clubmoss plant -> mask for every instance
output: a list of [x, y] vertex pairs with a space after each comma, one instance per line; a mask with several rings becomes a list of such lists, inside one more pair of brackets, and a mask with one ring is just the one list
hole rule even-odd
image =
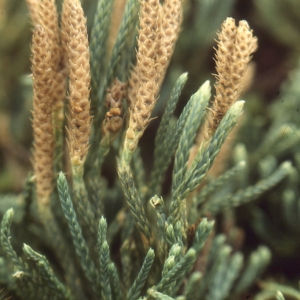
[[[151, 171], [146, 173], [138, 144], [150, 124], [156, 117], [152, 110], [160, 100], [160, 93], [181, 28], [184, 0], [133, 0], [121, 1], [99, 0], [89, 42], [86, 18], [79, 0], [64, 0], [60, 21], [54, 0], [27, 1], [33, 24], [32, 51], [33, 95], [33, 174], [27, 181], [21, 207], [21, 222], [33, 242], [32, 246], [24, 244], [21, 250], [22, 236], [18, 238], [19, 245], [15, 245], [15, 239], [10, 233], [15, 209], [8, 209], [2, 219], [0, 232], [1, 280], [18, 299], [101, 299], [105, 300], [170, 299], [202, 299], [217, 300], [238, 298], [258, 279], [271, 259], [271, 252], [264, 244], [245, 257], [241, 250], [239, 229], [233, 225], [233, 208], [255, 199], [293, 173], [292, 163], [285, 161], [276, 166], [255, 184], [247, 184], [247, 155], [242, 146], [235, 148], [235, 164], [213, 181], [205, 180], [231, 130], [240, 122], [245, 101], [239, 100], [244, 88], [253, 77], [247, 71], [252, 55], [257, 50], [257, 40], [246, 21], [240, 21], [238, 26], [232, 17], [225, 20], [219, 33], [215, 59], [217, 72], [214, 99], [211, 104], [211, 84], [206, 80], [189, 99], [178, 117], [174, 112], [188, 77], [188, 73], [181, 74], [174, 84], [161, 119], [154, 143], [154, 155]], [[109, 185], [101, 172], [107, 160], [119, 178]], [[169, 192], [162, 192], [165, 174], [174, 159], [173, 170]], [[216, 217], [221, 212], [227, 222], [227, 231], [220, 233], [215, 225]], [[118, 7], [124, 10], [117, 35], [112, 20]], [[281, 299], [293, 290], [276, 285], [276, 299]], [[109, 33], [116, 39], [112, 48]], [[284, 199], [293, 199], [292, 193], [286, 194]], [[263, 282], [269, 292], [274, 287]], [[113, 162], [109, 154], [115, 155]]]

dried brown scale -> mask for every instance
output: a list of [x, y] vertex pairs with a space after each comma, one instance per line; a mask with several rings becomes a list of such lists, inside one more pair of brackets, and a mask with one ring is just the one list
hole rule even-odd
[[131, 75], [128, 84], [129, 86], [128, 91], [128, 95], [127, 99], [130, 109], [132, 109], [135, 103], [137, 91], [136, 88], [138, 85], [139, 79], [136, 67], [132, 70]]
[[101, 142], [102, 146], [109, 147], [110, 144], [116, 137], [123, 125], [123, 121], [122, 112], [123, 105], [122, 101], [126, 98], [127, 94], [127, 85], [117, 79], [115, 79], [112, 84], [112, 86], [107, 92], [106, 100], [105, 100], [107, 108], [110, 110], [106, 113], [105, 118], [102, 124], [102, 132], [103, 138]]
[[163, 6], [163, 15], [162, 28], [164, 32], [164, 45], [166, 49], [166, 52], [168, 56], [168, 61], [173, 52], [175, 42], [178, 36], [178, 32], [179, 32], [182, 15], [181, 10], [181, 0], [166, 0]]
[[216, 77], [217, 81], [216, 86], [216, 94], [212, 109], [210, 110], [206, 124], [205, 137], [207, 140], [211, 137], [229, 108], [238, 98], [243, 88], [242, 82], [247, 69], [247, 66], [251, 59], [251, 54], [257, 49], [257, 38], [253, 36], [251, 31], [246, 21], [240, 21], [238, 28], [235, 24], [235, 20], [231, 18], [227, 18], [222, 25], [222, 30], [218, 35], [218, 45], [216, 55], [216, 65], [217, 73]]
[[53, 0], [44, 0], [40, 2], [39, 13], [39, 22], [47, 33], [48, 37], [48, 41], [50, 49], [51, 55], [51, 65], [54, 71], [58, 71], [58, 69], [61, 57], [60, 46], [60, 42], [58, 24], [58, 16], [55, 1]]
[[123, 99], [125, 99], [127, 95], [127, 85], [124, 83], [123, 83], [117, 79], [115, 79], [113, 83], [111, 88], [107, 90], [106, 103], [106, 107], [109, 109], [114, 108], [118, 108], [121, 110], [123, 105], [122, 104]]
[[[63, 101], [65, 97], [66, 87], [66, 73], [62, 70], [64, 67], [62, 63], [63, 56], [62, 49], [60, 43], [60, 38], [58, 24], [58, 17], [56, 5], [54, 0], [44, 0], [39, 3], [39, 22], [44, 28], [47, 33], [49, 41], [49, 47], [51, 55], [51, 67], [53, 70], [53, 82], [52, 86], [53, 92], [53, 110], [58, 111], [62, 109], [63, 105]], [[62, 121], [63, 117], [63, 113], [55, 117]]]
[[83, 11], [78, 1], [74, 1], [73, 3], [70, 3], [69, 27], [68, 31], [69, 35], [68, 51], [69, 57], [70, 79], [69, 83], [70, 97], [69, 95], [70, 113], [68, 127], [69, 143], [71, 160], [73, 165], [82, 165], [88, 152], [89, 144], [89, 139], [91, 118], [89, 113], [90, 107], [89, 97], [90, 91], [89, 54], [86, 24], [86, 19], [84, 18]]
[[32, 45], [32, 57], [33, 89], [34, 94], [33, 107], [33, 118], [34, 152], [34, 170], [36, 178], [36, 191], [39, 199], [42, 199], [48, 201], [47, 196], [49, 196], [53, 187], [52, 178], [53, 180], [53, 173], [52, 169], [54, 148], [54, 142], [52, 122], [51, 111], [52, 113], [52, 100], [51, 87], [53, 75], [52, 69], [50, 68], [51, 60], [51, 55], [49, 49], [47, 32], [38, 24], [34, 31]]
[[178, 35], [180, 27], [181, 21], [181, 0], [166, 0], [161, 8], [160, 15], [160, 26], [158, 35], [157, 58], [157, 76], [158, 90], [161, 85], [164, 78], [165, 73], [170, 61], [175, 45]]
[[126, 153], [134, 151], [140, 138], [150, 121], [151, 113], [157, 100], [160, 87], [162, 82], [178, 35], [181, 19], [181, 1], [177, 0], [166, 0], [163, 6], [156, 0], [146, 0], [141, 2], [140, 26], [138, 39], [137, 62], [130, 76], [128, 97], [130, 117], [128, 130], [127, 130], [124, 148]]
[[[66, 75], [64, 74], [65, 73], [60, 71], [55, 73], [54, 72], [53, 89], [53, 94], [54, 92], [53, 99], [53, 110], [56, 111], [62, 109], [63, 105], [63, 100], [65, 99], [66, 89]], [[58, 118], [63, 119], [63, 114]]]
[[68, 56], [68, 49], [69, 37], [70, 37], [68, 20], [70, 15], [70, 6], [71, 0], [64, 0], [62, 5], [61, 24], [60, 36], [61, 42], [61, 51], [62, 55], [61, 59], [62, 69], [65, 69], [65, 73], [68, 74], [69, 59]]
[[[216, 49], [216, 55], [215, 59], [217, 72], [215, 75], [216, 79], [216, 93], [214, 102], [212, 108], [208, 109], [208, 112], [205, 125], [198, 132], [195, 145], [193, 147], [189, 160], [190, 163], [195, 156], [199, 147], [204, 140], [208, 141], [214, 133], [229, 108], [238, 98], [243, 91], [248, 88], [252, 81], [253, 75], [253, 71], [247, 72], [247, 66], [251, 59], [251, 54], [257, 49], [257, 38], [253, 36], [251, 31], [246, 21], [241, 21], [238, 28], [235, 24], [235, 20], [231, 18], [227, 18], [223, 23], [221, 32], [218, 35], [218, 46]], [[225, 157], [221, 152], [219, 155]]]
[[135, 70], [136, 73], [139, 78], [138, 87], [135, 87], [136, 91], [136, 98], [135, 105], [132, 109], [131, 115], [140, 115], [133, 118], [130, 122], [133, 126], [134, 131], [142, 131], [146, 125], [147, 121], [150, 117], [151, 111], [155, 102], [155, 96], [156, 88], [153, 80], [156, 75], [156, 52], [155, 54], [156, 46], [156, 37], [158, 25], [158, 20], [159, 2], [155, 0], [148, 1], [143, 1], [142, 6], [142, 10], [140, 18], [140, 26], [138, 42], [137, 63]]
[[102, 134], [104, 138], [101, 143], [102, 146], [108, 147], [111, 143], [116, 137], [123, 125], [123, 119], [121, 115], [121, 111], [117, 108], [112, 108], [106, 115], [102, 125]]

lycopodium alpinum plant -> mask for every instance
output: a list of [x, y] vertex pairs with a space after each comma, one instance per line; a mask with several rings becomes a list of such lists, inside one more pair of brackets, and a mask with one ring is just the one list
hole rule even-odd
[[[229, 219], [234, 207], [254, 199], [286, 177], [291, 169], [290, 162], [284, 162], [268, 176], [254, 185], [245, 186], [242, 179], [247, 165], [246, 161], [237, 159], [231, 169], [224, 171], [224, 162], [229, 158], [241, 119], [244, 103], [240, 98], [252, 80], [253, 70], [249, 63], [257, 47], [257, 40], [247, 22], [226, 18], [217, 36], [215, 96], [211, 98], [211, 85], [209, 81], [204, 82], [190, 98], [178, 117], [174, 112], [188, 77], [186, 72], [178, 77], [170, 94], [162, 117], [158, 121], [152, 112], [160, 97], [160, 91], [181, 29], [183, 0], [99, 0], [90, 37], [87, 33], [86, 19], [79, 0], [64, 0], [59, 15], [54, 0], [27, 0], [33, 26], [31, 52], [33, 99], [32, 121], [33, 133], [33, 175], [28, 176], [23, 199], [23, 226], [33, 237], [31, 246], [24, 243], [21, 250], [10, 232], [15, 210], [9, 208], [3, 217], [0, 234], [1, 266], [7, 290], [21, 299], [101, 299], [106, 300], [165, 299], [201, 299], [218, 300], [237, 297], [247, 290], [259, 277], [270, 260], [270, 252], [266, 246], [260, 246], [246, 258], [234, 247], [239, 241], [235, 227], [227, 234], [217, 234], [214, 217], [221, 212]], [[150, 122], [160, 122], [156, 136], [151, 171], [146, 173], [139, 147], [139, 142]], [[111, 168], [115, 167], [119, 179], [109, 186], [101, 171], [107, 159]], [[171, 188], [169, 192], [162, 192], [165, 175], [173, 161]], [[206, 181], [207, 172], [218, 176], [212, 181]], [[123, 11], [120, 21], [114, 14], [118, 9]]]

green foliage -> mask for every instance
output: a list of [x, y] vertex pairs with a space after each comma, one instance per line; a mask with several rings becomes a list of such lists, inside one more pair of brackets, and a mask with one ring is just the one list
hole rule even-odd
[[[175, 84], [167, 104], [158, 129], [155, 141], [154, 160], [154, 165], [151, 173], [150, 182], [151, 191], [155, 194], [160, 194], [160, 187], [163, 176], [167, 168], [171, 161], [172, 155], [175, 151], [178, 144], [178, 137], [176, 141], [173, 134], [177, 131], [174, 128], [174, 124], [172, 124], [171, 120], [182, 90], [187, 80], [187, 74], [183, 73], [177, 80]], [[180, 124], [178, 119], [176, 124]]]
[[183, 182], [184, 176], [188, 169], [188, 163], [190, 151], [193, 145], [197, 132], [195, 129], [200, 127], [200, 125], [204, 116], [206, 107], [211, 96], [210, 91], [210, 86], [209, 82], [205, 82], [200, 88], [198, 92], [193, 95], [190, 100], [191, 104], [191, 111], [185, 124], [183, 130], [176, 153], [174, 166], [173, 173], [173, 184], [172, 188], [173, 192], [178, 188], [179, 184]]
[[[89, 155], [85, 163], [85, 176], [77, 174], [72, 178], [61, 169], [51, 199], [51, 212], [42, 220], [36, 204], [34, 178], [29, 176], [22, 196], [1, 195], [0, 212], [2, 219], [0, 233], [0, 283], [18, 299], [62, 299], [73, 300], [92, 299], [120, 300], [124, 299], [201, 300], [241, 299], [258, 282], [261, 289], [253, 299], [300, 299], [300, 292], [290, 284], [260, 280], [273, 255], [295, 253], [299, 248], [300, 195], [299, 190], [300, 157], [299, 152], [300, 121], [294, 108], [299, 106], [300, 64], [282, 89], [282, 94], [270, 108], [268, 126], [255, 117], [243, 123], [240, 118], [245, 101], [238, 101], [230, 107], [213, 136], [199, 147], [194, 160], [189, 160], [196, 136], [206, 116], [211, 96], [210, 81], [205, 81], [193, 95], [187, 98], [184, 89], [189, 82], [187, 72], [178, 76], [178, 71], [171, 68], [157, 105], [164, 108], [156, 136], [149, 141], [154, 144], [153, 161], [145, 157], [145, 147], [137, 148], [129, 163], [121, 154], [126, 127], [110, 148], [101, 148], [101, 124], [105, 114], [104, 103], [107, 90], [115, 78], [127, 82], [135, 51], [136, 28], [138, 24], [139, 0], [127, 0], [117, 37], [110, 58], [107, 46], [113, 1], [99, 0], [90, 37], [92, 88], [91, 100], [95, 114]], [[201, 48], [204, 52], [222, 21], [229, 13], [235, 1], [215, 1], [198, 0], [195, 24], [187, 24], [191, 34], [180, 38], [177, 52]], [[209, 172], [229, 134], [238, 122], [242, 123], [241, 142], [231, 149], [231, 166], [215, 179]], [[242, 247], [242, 236], [249, 229], [259, 238], [261, 245], [249, 250]], [[272, 6], [270, 1], [254, 1], [261, 14], [270, 16], [266, 9]], [[245, 229], [235, 207], [245, 208], [249, 228]], [[272, 9], [288, 29], [290, 24], [278, 8], [282, 4]], [[277, 26], [276, 33], [287, 43], [291, 43], [290, 37], [286, 40]], [[180, 98], [186, 97], [186, 105], [182, 105]], [[201, 28], [207, 24], [207, 35]], [[289, 0], [296, 9], [299, 5]], [[291, 36], [300, 35], [293, 30]]]
[[126, 299], [134, 299], [132, 300], [138, 299], [138, 298], [147, 278], [155, 257], [154, 251], [151, 249], [149, 249], [144, 261], [144, 262], [139, 272], [137, 277], [128, 292]]
[[[98, 87], [101, 81], [102, 77], [100, 72], [106, 70], [107, 50], [107, 42], [109, 34], [110, 20], [113, 1], [105, 0], [101, 1], [98, 1], [97, 9], [95, 14], [94, 23], [91, 33], [91, 41], [90, 45], [91, 61], [92, 93], [91, 100], [95, 107], [99, 106], [99, 101], [97, 96]], [[100, 106], [104, 104], [101, 102]]]
[[89, 254], [89, 250], [86, 242], [82, 234], [82, 231], [77, 219], [76, 213], [73, 206], [68, 190], [68, 185], [65, 176], [60, 172], [57, 184], [58, 190], [61, 203], [63, 211], [68, 222], [69, 227], [72, 237], [74, 246], [77, 254], [80, 260], [82, 268], [86, 276], [91, 283], [95, 290], [99, 293], [98, 288], [99, 279], [99, 275], [97, 271], [94, 263], [91, 258]]

